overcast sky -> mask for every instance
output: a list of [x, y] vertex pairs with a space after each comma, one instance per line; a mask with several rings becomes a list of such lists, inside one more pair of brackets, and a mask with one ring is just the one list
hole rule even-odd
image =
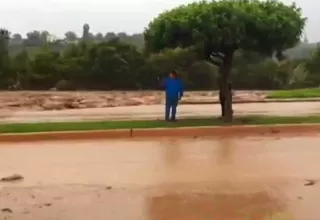
[[[192, 0], [9, 0], [7, 1], [3, 0], [1, 4], [0, 23], [0, 27], [7, 28], [13, 33], [17, 32], [23, 34], [32, 30], [47, 30], [51, 33], [57, 36], [63, 36], [65, 32], [69, 30], [74, 31], [79, 34], [82, 32], [82, 26], [85, 22], [89, 24], [93, 33], [100, 32], [105, 33], [110, 31], [119, 32], [124, 31], [130, 33], [134, 33], [141, 32], [148, 23], [153, 18], [163, 11], [181, 4], [192, 2]], [[309, 18], [306, 30], [307, 35], [310, 42], [320, 41], [320, 0], [296, 0], [296, 3], [303, 8], [304, 15]], [[282, 0], [289, 4], [292, 0]]]

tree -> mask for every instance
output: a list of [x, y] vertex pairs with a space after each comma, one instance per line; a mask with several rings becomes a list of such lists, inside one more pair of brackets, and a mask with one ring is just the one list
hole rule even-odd
[[89, 40], [90, 40], [90, 26], [88, 24], [84, 24], [83, 27], [83, 31], [82, 40], [86, 41]]
[[0, 55], [7, 54], [8, 52], [8, 45], [10, 37], [10, 32], [8, 30], [4, 29], [0, 29]]
[[90, 71], [90, 70], [86, 71], [85, 69], [87, 50], [87, 45], [84, 41], [76, 44], [70, 44], [62, 51], [59, 62], [59, 69], [62, 74], [64, 80], [72, 81], [73, 83], [82, 84], [86, 81], [85, 77], [87, 76]]
[[27, 39], [25, 40], [25, 44], [28, 46], [39, 46], [43, 44], [43, 39], [41, 37], [41, 32], [39, 31], [31, 31], [33, 32], [28, 32], [27, 35]]
[[65, 39], [70, 42], [76, 41], [77, 39], [78, 38], [76, 33], [72, 31], [69, 31], [65, 33]]
[[15, 44], [22, 44], [23, 40], [21, 34], [17, 33], [13, 34], [13, 35], [11, 39], [10, 43]]
[[47, 48], [43, 48], [40, 52], [38, 52], [31, 62], [30, 65], [32, 69], [33, 73], [29, 83], [33, 84], [34, 88], [39, 89], [45, 89], [50, 88], [57, 82], [61, 79], [61, 75], [59, 71], [58, 61], [59, 61], [60, 54], [56, 52], [54, 52]]
[[124, 32], [119, 32], [117, 35], [117, 37], [121, 39], [122, 40], [128, 37], [128, 35]]
[[219, 67], [220, 87], [220, 92], [223, 99], [225, 99], [225, 103], [222, 107], [225, 113], [224, 118], [228, 121], [232, 121], [233, 116], [232, 105], [232, 95], [228, 87], [234, 54], [238, 49], [251, 50], [270, 55], [276, 52], [280, 53], [285, 49], [293, 47], [299, 42], [305, 23], [306, 19], [301, 17], [301, 10], [294, 4], [288, 6], [283, 3], [276, 0], [268, 1], [250, 0], [223, 0], [221, 1], [203, 1], [181, 6], [161, 14], [151, 22], [144, 33], [146, 44], [146, 50], [149, 52], [158, 52], [166, 48], [184, 47], [197, 51], [202, 58], [207, 60]]
[[41, 31], [40, 36], [41, 40], [43, 43], [47, 43], [49, 41], [50, 33], [47, 31]]
[[104, 87], [110, 89], [126, 89], [124, 88], [132, 89], [136, 87], [137, 81], [138, 76], [140, 68], [144, 65], [144, 60], [142, 54], [138, 52], [134, 46], [120, 42], [117, 38], [106, 42], [95, 44], [88, 50], [87, 58], [87, 62], [88, 72], [90, 71], [90, 79], [87, 80], [92, 83], [95, 87], [95, 89]]
[[104, 37], [102, 33], [98, 32], [100, 33], [97, 33], [94, 37], [95, 40], [99, 41], [103, 41]]
[[10, 77], [11, 68], [10, 65], [10, 60], [8, 48], [9, 45], [10, 33], [8, 30], [4, 29], [0, 29], [0, 75], [1, 79], [0, 84], [1, 87], [6, 86]]
[[108, 32], [107, 34], [106, 32], [105, 39], [107, 41], [117, 38], [117, 35], [113, 32]]
[[13, 69], [15, 74], [13, 74], [13, 88], [16, 89], [24, 89], [29, 88], [29, 82], [31, 74], [30, 67], [30, 60], [27, 52], [25, 48], [12, 59]]
[[132, 34], [134, 35], [130, 35], [123, 38], [120, 38], [121, 40], [122, 41], [129, 44], [135, 45], [138, 49], [143, 50], [144, 46], [144, 39], [143, 34]]

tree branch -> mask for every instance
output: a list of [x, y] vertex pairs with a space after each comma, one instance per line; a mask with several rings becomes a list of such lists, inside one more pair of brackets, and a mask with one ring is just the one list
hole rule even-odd
[[212, 57], [208, 57], [208, 59], [207, 60], [211, 63], [219, 67], [220, 67], [222, 63], [216, 60], [212, 59]]
[[225, 55], [223, 53], [219, 52], [212, 52], [210, 56], [216, 57], [222, 59], [226, 58], [225, 57]]
[[277, 50], [275, 56], [278, 60], [278, 61], [282, 61], [286, 59], [287, 59], [287, 58], [284, 53], [280, 50]]

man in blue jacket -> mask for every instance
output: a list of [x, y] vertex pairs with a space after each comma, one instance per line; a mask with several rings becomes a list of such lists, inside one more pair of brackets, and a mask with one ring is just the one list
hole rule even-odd
[[[168, 121], [175, 121], [176, 119], [176, 113], [179, 100], [182, 98], [184, 91], [183, 84], [182, 80], [179, 79], [176, 71], [172, 71], [169, 75], [169, 77], [164, 80], [164, 84], [163, 85], [165, 89], [166, 96], [165, 105], [165, 120]], [[171, 112], [171, 118], [170, 115], [170, 110]]]

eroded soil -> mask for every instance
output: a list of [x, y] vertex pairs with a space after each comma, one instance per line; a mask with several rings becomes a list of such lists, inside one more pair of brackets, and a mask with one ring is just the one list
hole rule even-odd
[[[104, 108], [122, 106], [130, 106], [149, 105], [162, 104], [164, 101], [164, 93], [160, 91], [147, 91], [125, 92], [114, 91], [106, 92], [69, 92], [47, 91], [34, 92], [24, 91], [18, 91], [16, 92], [0, 92], [0, 109], [11, 110], [54, 110], [73, 109], [96, 108]], [[186, 92], [185, 96], [181, 102], [184, 103], [203, 103], [218, 102], [218, 96], [217, 92], [211, 92]], [[234, 101], [251, 101], [264, 100], [267, 92], [253, 91], [239, 91], [234, 93]]]

